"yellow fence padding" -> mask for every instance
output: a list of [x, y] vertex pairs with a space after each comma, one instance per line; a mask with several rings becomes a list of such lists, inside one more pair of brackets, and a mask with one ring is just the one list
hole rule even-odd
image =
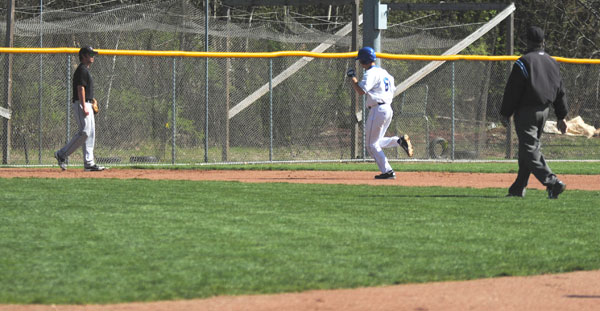
[[[267, 58], [290, 57], [331, 58], [355, 58], [358, 52], [332, 53], [321, 53], [305, 51], [287, 51], [265, 52], [204, 52], [182, 51], [163, 51], [141, 50], [124, 50], [96, 49], [100, 55], [144, 56], [159, 57], [225, 58]], [[507, 55], [503, 56], [467, 55], [448, 55], [446, 56], [430, 55], [396, 54], [384, 53], [376, 53], [377, 57], [384, 59], [411, 61], [457, 61], [461, 60], [468, 61], [516, 61], [520, 56], [511, 56]], [[0, 53], [27, 54], [77, 54], [80, 48], [12, 48], [0, 47]], [[559, 57], [554, 57], [558, 62], [580, 64], [600, 64], [600, 59], [582, 59]]]

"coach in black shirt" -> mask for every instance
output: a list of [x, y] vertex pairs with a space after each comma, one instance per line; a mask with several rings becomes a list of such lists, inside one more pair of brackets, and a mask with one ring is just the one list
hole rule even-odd
[[528, 52], [517, 60], [513, 67], [507, 83], [500, 112], [503, 117], [503, 122], [508, 123], [510, 117], [514, 115], [515, 127], [519, 142], [518, 164], [520, 168], [516, 179], [509, 189], [509, 196], [523, 197], [531, 172], [547, 189], [549, 198], [555, 199], [565, 190], [566, 185], [553, 174], [546, 162], [542, 153], [540, 141], [544, 125], [548, 117], [550, 105], [553, 105], [558, 120], [557, 125], [563, 135], [567, 129], [565, 118], [567, 114], [567, 102], [558, 63], [543, 50], [544, 42], [544, 35], [543, 30], [534, 26], [527, 29]]

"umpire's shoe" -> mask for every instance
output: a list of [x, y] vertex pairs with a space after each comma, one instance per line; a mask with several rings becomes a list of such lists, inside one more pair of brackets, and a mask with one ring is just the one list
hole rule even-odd
[[380, 174], [375, 176], [375, 179], [396, 179], [396, 176], [393, 170], [392, 170], [385, 173]]
[[505, 196], [508, 197], [519, 197], [524, 198], [526, 193], [526, 189], [524, 189], [519, 193], [517, 193], [509, 191], [509, 193]]
[[552, 185], [547, 187], [548, 197], [550, 199], [557, 199], [560, 193], [561, 194], [566, 188], [566, 184], [565, 184], [559, 180], [558, 180]]
[[413, 156], [413, 148], [412, 144], [408, 135], [405, 134], [399, 138], [398, 143], [404, 150], [410, 158], [411, 157]]
[[59, 154], [57, 150], [54, 154], [54, 156], [56, 159], [58, 163], [58, 165], [63, 171], [67, 169], [66, 159], [62, 158]]
[[95, 165], [89, 166], [84, 166], [84, 171], [102, 171], [106, 169], [105, 167], [94, 164]]

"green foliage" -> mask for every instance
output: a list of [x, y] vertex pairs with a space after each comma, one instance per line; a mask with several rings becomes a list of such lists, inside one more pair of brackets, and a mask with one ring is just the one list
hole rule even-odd
[[[177, 146], [184, 148], [191, 146], [197, 146], [203, 141], [204, 137], [204, 133], [198, 129], [195, 125], [195, 121], [184, 117], [181, 113], [177, 113], [176, 122], [176, 129], [177, 137], [176, 135]], [[165, 126], [168, 131], [172, 128], [172, 111], [168, 111], [168, 121]]]
[[472, 279], [511, 275], [529, 275], [599, 269], [600, 261], [597, 255], [600, 239], [597, 233], [599, 192], [569, 191], [558, 200], [549, 201], [543, 191], [529, 191], [526, 199], [504, 198], [505, 189], [472, 189], [283, 184], [254, 184], [223, 182], [75, 179], [0, 179], [0, 250], [0, 303], [77, 304], [185, 299], [227, 295], [291, 292], [315, 289], [347, 288], [419, 282]]
[[[600, 25], [600, 0], [579, 1], [575, 0], [559, 1], [516, 1], [515, 19], [516, 49], [521, 54], [527, 48], [524, 36], [526, 28], [530, 25], [539, 25], [547, 31], [547, 47], [551, 54], [560, 56], [585, 58], [597, 57], [599, 48], [600, 36], [597, 30]], [[499, 12], [496, 11], [448, 11], [444, 12], [393, 12], [387, 20], [392, 24], [400, 23], [435, 13], [439, 22], [458, 22], [463, 24], [485, 22]], [[85, 3], [94, 5], [80, 5], [68, 0], [57, 0], [44, 4], [45, 10], [53, 10], [70, 9], [74, 11], [90, 12], [114, 8], [115, 2], [89, 1]], [[17, 4], [17, 19], [29, 18], [39, 12], [39, 0], [19, 0]], [[310, 5], [289, 8], [299, 14], [311, 16], [328, 16], [329, 5]], [[272, 14], [280, 19], [285, 15], [285, 8], [281, 6], [274, 7], [254, 7], [250, 9], [257, 14]], [[340, 16], [339, 21], [344, 23], [349, 22], [352, 10], [351, 4], [334, 8]], [[227, 8], [218, 4], [210, 6], [211, 16], [215, 8], [219, 16], [225, 16]], [[152, 0], [119, 0], [119, 4], [125, 5], [148, 2]], [[204, 0], [189, 0], [190, 4], [204, 11]], [[463, 38], [464, 34], [451, 30], [444, 30], [445, 34]], [[263, 46], [257, 50], [280, 50], [269, 42], [266, 47]], [[429, 0], [414, 0], [410, 3], [433, 3]], [[407, 3], [403, 0], [390, 0], [385, 3]], [[485, 3], [490, 2], [485, 0], [475, 0], [470, 3]], [[248, 22], [244, 18], [237, 21], [234, 15], [233, 22]], [[0, 1], [0, 8], [5, 8], [6, 3]], [[505, 40], [503, 33], [497, 40]], [[172, 44], [175, 49], [180, 47], [176, 44]], [[328, 27], [316, 25], [314, 27]], [[165, 42], [177, 42], [166, 40]]]
[[[99, 58], [91, 70], [96, 82], [98, 96], [101, 101], [110, 97], [111, 106], [99, 122], [99, 145], [108, 143], [115, 148], [131, 148], [135, 145], [153, 144], [162, 149], [171, 136], [166, 124], [170, 122], [171, 59], [120, 56], [116, 58], [116, 70], [111, 72], [111, 57]], [[276, 146], [288, 146], [294, 140], [308, 143], [320, 133], [335, 130], [342, 135], [348, 132], [350, 124], [349, 88], [342, 78], [345, 69], [340, 61], [336, 68], [323, 61], [313, 60], [320, 65], [309, 65], [275, 89], [276, 99], [274, 111], [279, 121], [274, 127]], [[231, 104], [253, 92], [268, 81], [268, 60], [232, 60], [230, 83], [225, 80], [225, 60], [212, 58], [209, 63], [209, 106], [208, 120], [204, 120], [205, 85], [203, 60], [178, 60], [177, 75], [177, 93], [179, 136], [183, 149], [204, 140], [203, 128], [207, 122], [212, 122], [208, 139], [211, 146], [219, 145], [224, 127], [224, 105], [226, 95]], [[13, 147], [19, 151], [38, 142], [37, 126], [41, 123], [45, 148], [53, 148], [64, 143], [65, 121], [65, 93], [63, 57], [45, 55], [44, 71], [42, 121], [38, 120], [38, 81], [37, 55], [15, 57], [15, 68], [21, 68], [14, 77], [13, 124], [16, 128]], [[579, 1], [542, 1], [516, 2], [515, 23], [516, 54], [524, 53], [526, 46], [523, 35], [528, 24], [538, 24], [546, 30], [548, 50], [551, 54], [570, 57], [597, 58], [599, 50], [599, 0]], [[118, 48], [130, 49], [199, 51], [206, 48], [200, 34], [145, 30], [130, 36], [106, 36], [91, 34], [57, 36], [53, 43], [62, 46], [73, 46], [85, 42], [100, 48]], [[442, 38], [461, 39], [470, 33], [447, 25], [483, 23], [491, 19], [498, 11], [395, 12], [390, 12], [389, 23], [396, 24], [410, 21], [418, 29], [442, 27], [438, 30], [426, 30]], [[268, 131], [268, 99], [265, 95], [258, 103], [244, 112], [244, 117], [231, 120], [232, 128], [245, 127], [245, 131], [231, 132], [231, 145], [244, 147], [264, 145], [266, 135], [257, 139], [247, 134]], [[590, 116], [591, 121], [599, 122], [597, 109], [584, 106], [597, 96], [596, 88], [586, 86], [585, 80], [598, 77], [593, 68], [585, 68], [564, 79], [569, 92], [570, 114]], [[316, 43], [302, 45], [268, 40], [249, 40], [237, 37], [227, 38], [211, 36], [210, 50], [224, 51], [230, 42], [229, 49], [239, 51], [273, 51], [295, 49], [310, 50]], [[277, 29], [286, 34], [285, 16], [294, 13], [311, 16], [327, 16], [329, 5], [233, 8], [232, 12], [254, 12], [255, 16], [266, 14], [283, 23], [272, 23]], [[65, 10], [88, 13], [113, 9], [118, 5], [126, 5], [149, 2], [148, 0], [92, 1], [83, 3], [66, 0], [44, 2], [45, 11]], [[505, 25], [501, 25], [465, 50], [464, 54], [505, 54]], [[504, 89], [507, 67], [503, 62], [492, 69], [501, 72], [490, 81], [487, 120], [496, 120], [498, 103]], [[448, 106], [449, 91], [447, 74], [444, 81], [430, 81], [431, 108]], [[386, 61], [385, 66], [399, 82], [423, 64], [412, 62]], [[38, 15], [39, 0], [17, 1], [17, 20], [21, 21]], [[332, 7], [338, 26], [350, 21], [352, 5]], [[226, 16], [228, 8], [217, 1], [211, 3], [210, 16]], [[274, 59], [274, 75], [288, 66], [297, 58]], [[130, 132], [134, 140], [123, 144], [114, 138]], [[232, 21], [240, 25], [249, 25], [248, 20], [233, 13]], [[199, 0], [187, 0], [191, 5], [203, 9], [206, 2]], [[470, 97], [459, 88], [455, 91], [457, 100]], [[319, 30], [333, 32], [327, 23], [313, 26]], [[314, 105], [312, 110], [300, 110], [298, 104]], [[348, 51], [347, 45], [336, 46], [337, 52]], [[113, 89], [108, 93], [108, 81], [114, 81]], [[431, 15], [430, 25], [420, 18]], [[479, 83], [484, 79], [473, 79], [465, 74], [468, 80]], [[413, 3], [434, 3], [427, 0], [414, 0]], [[250, 125], [248, 120], [260, 120], [257, 125]], [[400, 0], [391, 0], [386, 3], [405, 3]], [[296, 124], [301, 124], [306, 127], [299, 130]], [[0, 1], [0, 9], [7, 4]], [[487, 89], [479, 88], [481, 94]]]

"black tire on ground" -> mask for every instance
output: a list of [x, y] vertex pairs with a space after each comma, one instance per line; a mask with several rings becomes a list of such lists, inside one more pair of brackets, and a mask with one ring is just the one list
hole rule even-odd
[[447, 158], [448, 156], [448, 143], [444, 138], [440, 137], [435, 137], [430, 143], [429, 150], [429, 154], [430, 158], [434, 159], [438, 159]]

